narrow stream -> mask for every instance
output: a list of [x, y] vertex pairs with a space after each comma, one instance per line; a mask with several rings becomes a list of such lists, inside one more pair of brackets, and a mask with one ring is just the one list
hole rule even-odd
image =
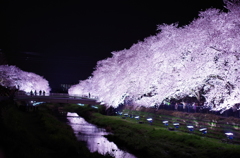
[[107, 138], [104, 137], [104, 135], [106, 135], [110, 134], [106, 132], [105, 129], [101, 128], [99, 128], [96, 126], [87, 122], [84, 118], [80, 117], [77, 113], [72, 113], [68, 112], [67, 115], [68, 123], [73, 129], [76, 136], [79, 141], [85, 141], [91, 153], [92, 152], [97, 152], [103, 155], [109, 154], [115, 158], [136, 158], [135, 156], [125, 151], [121, 150], [117, 147], [117, 145], [112, 142], [109, 142]]

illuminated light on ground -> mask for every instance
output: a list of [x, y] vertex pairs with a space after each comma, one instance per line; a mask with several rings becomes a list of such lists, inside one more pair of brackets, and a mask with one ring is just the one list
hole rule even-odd
[[153, 120], [152, 118], [147, 118], [146, 120], [151, 124], [152, 124]]
[[125, 113], [124, 116], [127, 117], [128, 117], [128, 113]]
[[207, 128], [202, 128], [198, 130], [201, 132], [203, 133], [201, 134], [207, 134]]
[[139, 116], [135, 116], [135, 119], [139, 120], [140, 117]]
[[31, 105], [35, 106], [46, 102], [36, 102]]
[[85, 104], [80, 103], [76, 104], [80, 106], [85, 106]]
[[173, 125], [175, 128], [179, 128], [179, 125], [181, 124], [177, 123], [173, 123]]
[[193, 132], [194, 130], [194, 126], [190, 125], [186, 127], [188, 128], [190, 132]]
[[234, 137], [233, 133], [229, 132], [225, 133], [225, 135], [226, 135], [228, 139], [233, 139], [233, 135]]
[[98, 107], [96, 106], [92, 106], [92, 108], [98, 109]]
[[163, 121], [162, 123], [166, 126], [168, 126], [168, 122], [170, 121]]
[[148, 118], [147, 121], [152, 121], [153, 119], [152, 118]]

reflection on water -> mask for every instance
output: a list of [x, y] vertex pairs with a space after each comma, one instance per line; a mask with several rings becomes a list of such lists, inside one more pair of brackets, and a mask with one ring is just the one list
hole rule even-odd
[[68, 112], [67, 115], [68, 116], [67, 119], [69, 120], [69, 124], [73, 129], [78, 140], [80, 141], [84, 141], [86, 142], [88, 147], [91, 152], [96, 152], [96, 151], [101, 154], [104, 155], [108, 153], [109, 154], [115, 158], [134, 158], [136, 157], [131, 154], [119, 149], [118, 148], [113, 142], [109, 142], [103, 135], [107, 135], [108, 133], [104, 130], [106, 129], [96, 127], [96, 126], [87, 122], [81, 117], [79, 117], [77, 113], [72, 113]]

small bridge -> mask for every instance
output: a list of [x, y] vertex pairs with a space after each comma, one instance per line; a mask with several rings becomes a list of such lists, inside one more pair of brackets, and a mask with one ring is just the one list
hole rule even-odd
[[67, 94], [63, 93], [52, 93], [44, 95], [32, 95], [24, 93], [17, 93], [15, 97], [16, 100], [29, 102], [32, 101], [39, 102], [56, 103], [68, 103], [79, 104], [77, 103], [84, 104], [99, 105], [100, 103], [101, 102], [97, 102], [96, 99], [92, 98], [83, 97], [77, 96], [71, 96]]

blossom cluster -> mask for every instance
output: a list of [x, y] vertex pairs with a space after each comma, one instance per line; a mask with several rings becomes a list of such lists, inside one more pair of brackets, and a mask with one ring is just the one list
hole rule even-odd
[[135, 44], [130, 48], [119, 51], [112, 52], [112, 56], [104, 60], [98, 61], [96, 68], [91, 77], [86, 80], [80, 81], [79, 84], [72, 86], [69, 90], [69, 94], [88, 95], [90, 92], [92, 96], [97, 96], [99, 101], [103, 102], [108, 106], [118, 107], [116, 106], [127, 101], [131, 101], [132, 105], [148, 107], [159, 104], [167, 98], [174, 98], [179, 100], [187, 96], [195, 96], [199, 101], [202, 96], [205, 102], [216, 110], [223, 109], [227, 109], [240, 102], [240, 41], [240, 6], [238, 1], [230, 1], [226, 2], [226, 12], [212, 8], [199, 13], [199, 17], [186, 26], [180, 27], [175, 24], [168, 25], [164, 24], [158, 26], [158, 32], [153, 36], [147, 38]]
[[5, 87], [12, 88], [16, 88], [22, 91], [28, 92], [29, 93], [31, 91], [44, 91], [47, 93], [49, 93], [51, 89], [50, 89], [48, 81], [45, 79], [43, 77], [31, 72], [26, 72], [22, 70], [15, 66], [4, 65], [0, 65], [0, 85]]

